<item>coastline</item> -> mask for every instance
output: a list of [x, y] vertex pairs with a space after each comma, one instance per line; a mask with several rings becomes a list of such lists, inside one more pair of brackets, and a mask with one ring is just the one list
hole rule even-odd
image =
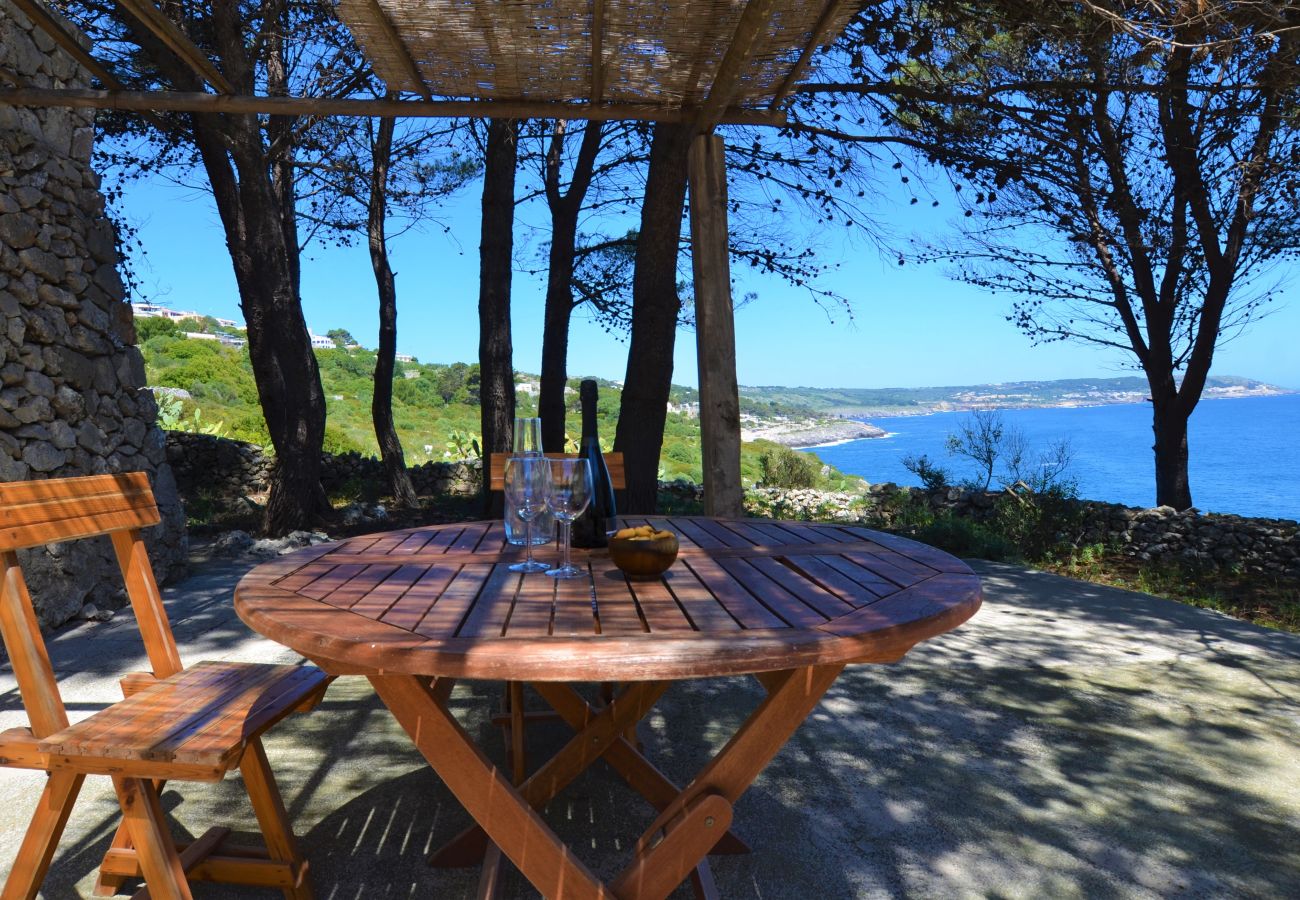
[[[1149, 402], [1148, 398], [1136, 392], [1091, 398], [1087, 401], [1073, 399], [1056, 402], [941, 402], [926, 406], [904, 407], [886, 407], [842, 408], [833, 410], [832, 414], [864, 422], [876, 419], [918, 417], [950, 413], [966, 413], [980, 411], [1014, 411], [1038, 409], [1088, 409], [1112, 406], [1141, 405]], [[1200, 401], [1250, 399], [1297, 395], [1300, 391], [1273, 388], [1255, 389], [1241, 389], [1208, 387], [1202, 395]]]
[[794, 449], [807, 449], [849, 443], [853, 441], [886, 437], [888, 432], [865, 422], [849, 419], [830, 420], [802, 420], [790, 422], [749, 422], [747, 427], [742, 427], [742, 441], [766, 440]]

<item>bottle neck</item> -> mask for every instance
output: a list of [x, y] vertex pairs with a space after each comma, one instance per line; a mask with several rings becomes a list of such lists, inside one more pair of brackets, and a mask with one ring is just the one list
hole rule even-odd
[[581, 396], [582, 431], [581, 436], [584, 445], [590, 440], [597, 440], [597, 399], [595, 391], [584, 389]]

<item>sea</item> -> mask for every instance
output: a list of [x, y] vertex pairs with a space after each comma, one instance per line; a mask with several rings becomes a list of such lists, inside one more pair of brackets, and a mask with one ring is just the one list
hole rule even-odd
[[[1200, 511], [1300, 520], [1300, 393], [1272, 396], [1201, 400], [1189, 421], [1189, 476], [1193, 502]], [[1154, 506], [1155, 497], [1150, 404], [1141, 403], [1069, 408], [1002, 409], [1003, 422], [1022, 431], [1031, 447], [1045, 450], [1053, 441], [1068, 440], [1074, 460], [1066, 475], [1076, 480], [1080, 497], [1143, 507]], [[919, 486], [919, 480], [900, 463], [905, 456], [925, 454], [961, 479], [975, 475], [974, 465], [946, 453], [945, 439], [969, 413], [950, 412], [916, 416], [872, 418], [864, 420], [887, 431], [889, 436], [807, 448], [825, 462], [870, 481]]]

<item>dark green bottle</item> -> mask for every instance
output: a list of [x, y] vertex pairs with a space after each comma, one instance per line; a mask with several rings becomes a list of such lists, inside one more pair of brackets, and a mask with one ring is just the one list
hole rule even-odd
[[604, 547], [608, 545], [608, 531], [616, 527], [615, 497], [611, 478], [601, 450], [597, 428], [598, 387], [596, 381], [588, 379], [580, 383], [580, 398], [582, 417], [582, 432], [578, 456], [587, 460], [591, 472], [592, 490], [590, 503], [582, 515], [572, 524], [572, 545], [583, 548]]

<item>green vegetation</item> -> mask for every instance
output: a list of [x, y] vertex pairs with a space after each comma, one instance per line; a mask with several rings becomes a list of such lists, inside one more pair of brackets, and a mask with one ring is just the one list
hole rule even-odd
[[[208, 432], [269, 447], [269, 435], [261, 410], [247, 349], [211, 340], [185, 338], [186, 325], [159, 318], [141, 318], [136, 324], [150, 386], [176, 389], [189, 395], [165, 399], [164, 427]], [[393, 406], [395, 424], [410, 466], [445, 458], [472, 458], [479, 455], [479, 372], [477, 364], [396, 364]], [[325, 451], [378, 455], [370, 413], [375, 352], [364, 347], [337, 347], [315, 351], [327, 404]], [[815, 458], [764, 441], [743, 445], [742, 476], [747, 483], [766, 482], [763, 459], [787, 472], [803, 467], [802, 485], [832, 490], [861, 486], [861, 480], [821, 465]], [[702, 475], [698, 418], [671, 411], [667, 417], [661, 461], [661, 478], [700, 482]], [[612, 445], [622, 393], [614, 383], [599, 379], [598, 429], [607, 448]], [[572, 445], [576, 449], [580, 409], [577, 391], [579, 379], [572, 379], [567, 414]], [[536, 414], [536, 398], [522, 390], [517, 394], [519, 415]], [[698, 394], [693, 388], [673, 387], [673, 404], [698, 402]], [[536, 382], [536, 377], [521, 375], [520, 380]], [[352, 336], [338, 334], [336, 344]], [[231, 331], [231, 337], [244, 338], [243, 333]]]
[[1139, 561], [1099, 544], [1086, 546], [1056, 557], [1049, 557], [1040, 561], [1041, 567], [1066, 576], [1142, 592], [1216, 611], [1263, 626], [1300, 633], [1300, 586], [1292, 580], [1234, 571], [1213, 570], [1187, 565], [1159, 564]]

